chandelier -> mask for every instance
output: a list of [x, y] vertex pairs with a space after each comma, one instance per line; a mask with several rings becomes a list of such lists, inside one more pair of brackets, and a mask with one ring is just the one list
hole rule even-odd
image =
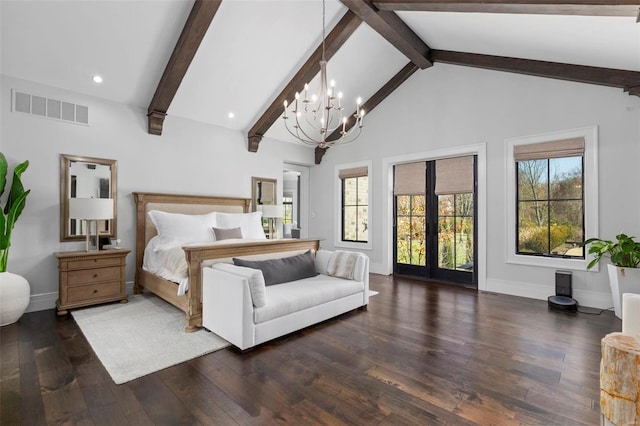
[[[345, 115], [342, 101], [343, 93], [336, 90], [334, 80], [328, 81], [327, 72], [327, 62], [325, 58], [325, 0], [323, 1], [322, 50], [322, 54], [320, 62], [320, 95], [312, 94], [309, 99], [309, 85], [305, 83], [303, 93], [296, 92], [291, 117], [287, 113], [289, 105], [287, 100], [284, 101], [284, 112], [283, 119], [288, 132], [303, 143], [323, 148], [327, 148], [334, 145], [344, 144], [354, 141], [360, 134], [363, 127], [363, 118], [366, 112], [361, 107], [361, 98], [357, 99], [355, 113], [349, 117]], [[337, 137], [330, 140], [326, 140], [337, 131]]]

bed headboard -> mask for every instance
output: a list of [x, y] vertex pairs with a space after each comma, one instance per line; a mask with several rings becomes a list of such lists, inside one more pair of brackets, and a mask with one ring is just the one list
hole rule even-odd
[[157, 210], [174, 213], [191, 214], [203, 214], [215, 211], [230, 213], [245, 213], [249, 211], [251, 199], [247, 198], [221, 197], [211, 196], [133, 192], [136, 208], [136, 267], [141, 268], [145, 248], [149, 240], [156, 235], [156, 230], [147, 213], [152, 210]]

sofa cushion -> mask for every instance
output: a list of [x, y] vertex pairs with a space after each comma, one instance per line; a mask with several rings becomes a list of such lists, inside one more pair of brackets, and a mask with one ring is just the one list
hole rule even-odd
[[[330, 275], [329, 271], [329, 267], [331, 259], [334, 255], [334, 251], [322, 250], [317, 250], [315, 258], [315, 270], [321, 274]], [[351, 279], [359, 281], [363, 281], [368, 273], [368, 259], [365, 254], [359, 253], [353, 269]]]
[[315, 269], [314, 259], [310, 250], [302, 254], [294, 256], [282, 258], [258, 261], [253, 261], [236, 258], [232, 258], [235, 265], [248, 267], [261, 270], [263, 274], [266, 286], [312, 277], [318, 274]]
[[357, 261], [360, 255], [360, 253], [349, 251], [336, 250], [332, 253], [327, 268], [328, 275], [348, 279], [352, 279]]
[[364, 282], [349, 280], [323, 275], [313, 277], [266, 287], [266, 297], [268, 301], [264, 306], [254, 308], [254, 323], [258, 324], [296, 312], [364, 291]]

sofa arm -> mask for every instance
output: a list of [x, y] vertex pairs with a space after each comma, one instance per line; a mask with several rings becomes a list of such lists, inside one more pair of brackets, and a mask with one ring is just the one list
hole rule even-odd
[[235, 346], [242, 350], [255, 346], [255, 325], [253, 321], [253, 305], [250, 292], [248, 278], [235, 274], [210, 268], [203, 268], [203, 284], [202, 288], [203, 314], [203, 326], [228, 341]]

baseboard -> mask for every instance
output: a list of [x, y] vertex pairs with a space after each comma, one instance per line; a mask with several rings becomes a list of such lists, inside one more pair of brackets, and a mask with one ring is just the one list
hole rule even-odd
[[382, 264], [378, 263], [371, 263], [371, 261], [369, 267], [370, 273], [372, 273], [382, 275], [390, 275], [390, 273], [386, 267]]
[[[503, 280], [491, 278], [487, 278], [487, 291], [497, 293], [530, 298], [540, 300], [547, 300], [548, 297], [555, 294], [555, 287], [553, 286]], [[573, 298], [577, 300], [580, 306], [591, 307], [601, 309], [607, 309], [613, 306], [611, 294], [583, 290], [577, 289], [573, 289]]]
[[55, 304], [58, 297], [58, 292], [53, 292], [49, 293], [34, 294], [30, 296], [30, 301], [28, 306], [25, 312], [33, 312], [51, 309], [55, 308]]
[[[555, 288], [552, 286], [487, 278], [487, 291], [497, 293], [530, 298], [540, 300], [545, 300], [551, 295], [555, 294]], [[607, 309], [612, 307], [613, 304], [610, 293], [604, 293], [574, 289], [573, 292], [573, 297], [578, 301], [580, 306], [591, 307], [601, 309]], [[30, 302], [26, 312], [33, 312], [55, 308], [55, 303], [58, 298], [58, 292], [46, 293], [31, 295]], [[385, 275], [390, 275], [382, 264], [371, 263], [370, 266], [370, 273]], [[133, 294], [134, 281], [130, 281], [125, 284], [127, 294]]]
[[[56, 302], [58, 298], [59, 294], [58, 292], [53, 292], [49, 293], [33, 294], [30, 297], [30, 301], [25, 313], [52, 309], [56, 307]], [[133, 290], [134, 282], [125, 282], [126, 292], [128, 294], [133, 294]]]

